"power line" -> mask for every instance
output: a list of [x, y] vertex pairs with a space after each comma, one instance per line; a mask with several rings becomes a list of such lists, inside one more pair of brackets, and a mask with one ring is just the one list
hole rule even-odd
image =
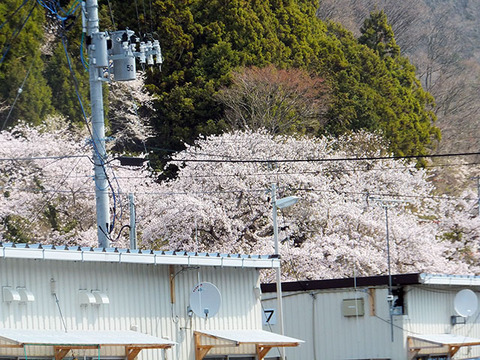
[[113, 13], [111, 5], [110, 0], [107, 0], [108, 5], [111, 18], [112, 24], [114, 31], [116, 31], [116, 26]]
[[480, 152], [474, 152], [472, 153], [457, 153], [443, 154], [421, 155], [397, 156], [386, 156], [366, 157], [348, 158], [350, 157], [342, 158], [321, 158], [299, 159], [262, 159], [264, 160], [256, 159], [215, 159], [176, 159], [172, 162], [187, 162], [210, 163], [285, 163], [308, 162], [329, 162], [352, 161], [361, 161], [384, 160], [397, 160], [408, 159], [431, 158], [451, 157], [470, 156], [480, 155]]
[[17, 91], [17, 94], [5, 120], [2, 126], [1, 130], [5, 130], [4, 129], [11, 115], [17, 101], [23, 91], [23, 88], [29, 75], [33, 65], [35, 61], [35, 59], [33, 59], [31, 63], [24, 79], [20, 87]]
[[0, 29], [2, 29], [4, 25], [11, 21], [18, 11], [22, 9], [25, 4], [31, 0], [24, 0], [24, 1], [14, 12], [9, 15], [6, 16], [6, 20], [1, 24], [0, 25]]
[[[37, 212], [34, 217], [32, 221], [32, 223], [36, 221], [40, 215], [40, 211], [41, 213], [53, 198], [55, 194], [55, 192], [51, 192], [49, 197], [48, 198]], [[66, 182], [68, 177], [75, 169], [78, 165], [80, 161], [80, 159], [79, 159], [69, 172], [68, 174], [67, 174], [58, 182], [57, 189], [61, 186]]]
[[43, 156], [33, 157], [13, 158], [0, 158], [0, 161], [24, 161], [45, 160], [58, 160], [74, 158], [91, 158], [87, 155], [64, 155], [60, 156]]
[[[136, 195], [154, 195], [163, 196], [186, 195], [200, 195], [223, 194], [248, 193], [263, 193], [267, 190], [265, 188], [259, 189], [242, 189], [223, 190], [215, 190], [193, 191], [189, 190], [169, 191], [137, 191], [133, 192]], [[441, 195], [408, 195], [396, 193], [389, 193], [379, 191], [381, 192], [368, 192], [368, 196], [376, 196], [394, 198], [421, 199], [433, 199], [456, 200], [465, 200], [465, 198]], [[341, 191], [333, 189], [332, 190], [309, 188], [299, 188], [289, 187], [282, 190], [287, 191], [307, 192], [319, 193], [331, 193], [339, 195], [348, 195], [361, 196], [363, 200], [367, 192], [351, 191]], [[73, 190], [62, 190], [39, 188], [18, 188], [9, 186], [2, 189], [8, 189], [29, 192], [48, 192], [69, 193]], [[92, 194], [95, 192], [91, 191], [82, 190], [78, 193], [85, 193]], [[119, 191], [118, 195], [127, 195], [132, 192], [126, 193]]]
[[30, 18], [33, 12], [37, 5], [36, 1], [34, 5], [32, 8], [25, 19], [21, 25], [8, 41], [4, 49], [6, 48], [5, 52], [1, 51], [3, 52], [2, 57], [0, 60], [0, 65], [2, 65], [12, 45], [15, 41], [18, 36], [23, 29], [27, 22]]

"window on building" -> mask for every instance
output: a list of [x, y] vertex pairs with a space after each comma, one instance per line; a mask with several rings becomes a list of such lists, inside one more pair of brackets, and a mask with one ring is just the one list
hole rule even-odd
[[392, 294], [394, 297], [394, 301], [392, 305], [393, 316], [394, 315], [405, 315], [406, 313], [405, 303], [404, 298], [404, 291], [403, 287], [397, 287], [392, 289]]

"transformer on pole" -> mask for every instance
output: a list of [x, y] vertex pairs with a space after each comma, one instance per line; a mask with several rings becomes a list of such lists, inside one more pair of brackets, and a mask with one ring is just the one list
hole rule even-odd
[[93, 151], [96, 205], [97, 226], [98, 242], [100, 247], [109, 247], [110, 237], [114, 225], [110, 220], [109, 191], [110, 185], [106, 170], [107, 156], [105, 144], [105, 133], [102, 84], [112, 80], [110, 74], [113, 68], [113, 81], [127, 81], [136, 79], [136, 69], [135, 58], [139, 58], [140, 63], [152, 65], [157, 62], [160, 66], [163, 60], [158, 40], [140, 43], [139, 52], [135, 51], [139, 41], [131, 30], [124, 30], [116, 31], [111, 34], [99, 31], [98, 0], [86, 0], [82, 5], [83, 30], [87, 35], [89, 63], [89, 73]]

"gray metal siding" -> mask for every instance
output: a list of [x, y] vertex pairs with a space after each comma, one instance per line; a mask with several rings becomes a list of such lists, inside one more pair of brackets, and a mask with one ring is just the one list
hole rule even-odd
[[[287, 350], [288, 360], [310, 359], [314, 360], [379, 359], [406, 360], [408, 356], [407, 337], [416, 334], [434, 334], [451, 333], [480, 339], [480, 311], [478, 310], [470, 317], [465, 325], [451, 325], [450, 317], [456, 314], [454, 308], [454, 298], [458, 291], [464, 288], [469, 288], [477, 292], [478, 286], [409, 285], [404, 287], [405, 315], [393, 316], [394, 341], [391, 340], [391, 329], [386, 287], [376, 287], [373, 296], [364, 288], [356, 292], [352, 289], [344, 289], [301, 292], [284, 292], [283, 303], [286, 335], [302, 339], [307, 342], [294, 351]], [[363, 297], [365, 302], [365, 316], [349, 317], [342, 316], [341, 309], [343, 300], [357, 297]], [[480, 357], [480, 346], [461, 348], [454, 358], [461, 359]], [[263, 302], [263, 308], [277, 308], [275, 294], [265, 295]], [[375, 304], [375, 315], [369, 314], [373, 299]], [[275, 332], [279, 332], [278, 326], [271, 326]]]
[[[480, 323], [479, 325], [480, 312], [478, 309], [472, 316], [468, 317], [465, 324], [451, 325], [450, 317], [456, 314], [454, 307], [454, 300], [457, 292], [466, 287], [456, 286], [425, 286], [409, 287], [407, 295], [408, 303], [408, 315], [405, 320], [405, 330], [413, 334], [431, 334], [448, 333], [457, 334], [480, 339]], [[461, 348], [455, 357], [457, 359], [476, 357], [480, 357], [480, 346]], [[476, 292], [478, 297], [478, 287], [470, 287], [470, 289]]]
[[[376, 311], [375, 315], [370, 315], [370, 306], [373, 300], [367, 292], [345, 289], [347, 290], [326, 290], [314, 292], [284, 293], [284, 305], [285, 335], [303, 339], [306, 342], [294, 351], [287, 349], [287, 356], [289, 360], [310, 359], [314, 360], [379, 359], [406, 360], [406, 354], [403, 345], [405, 340], [402, 333], [397, 327], [401, 327], [402, 317], [394, 317], [394, 343], [391, 342], [388, 308], [382, 302], [386, 303], [387, 289], [379, 289], [374, 293]], [[364, 298], [365, 315], [346, 317], [342, 315], [342, 303], [344, 299]], [[272, 299], [263, 302], [264, 307], [276, 308], [276, 300]]]
[[[197, 329], [261, 329], [261, 305], [253, 290], [258, 281], [258, 271], [253, 268], [192, 267], [182, 272], [180, 266], [176, 266], [175, 289], [176, 300], [174, 304], [170, 304], [169, 268], [165, 265], [156, 265], [61, 261], [0, 258], [0, 286], [25, 287], [35, 295], [35, 301], [26, 303], [12, 303], [0, 302], [0, 328], [20, 328], [62, 330], [63, 325], [55, 299], [50, 290], [50, 279], [55, 278], [59, 305], [68, 330], [128, 330], [135, 325], [139, 332], [146, 333], [159, 337], [167, 337], [179, 344], [167, 352], [170, 360], [185, 359], [194, 359], [193, 338], [193, 331]], [[187, 315], [190, 290], [200, 281], [208, 281], [214, 283], [219, 289], [222, 295], [222, 305], [217, 316], [207, 320], [194, 316], [191, 320]], [[80, 305], [78, 298], [79, 289], [92, 290], [99, 290], [107, 294], [110, 300], [110, 305]], [[145, 359], [158, 358], [163, 351], [159, 350], [143, 350], [140, 354], [140, 358]], [[27, 351], [41, 355], [46, 349], [29, 347]], [[109, 356], [113, 353], [102, 349], [102, 355]], [[23, 355], [23, 351], [12, 351], [12, 354]]]

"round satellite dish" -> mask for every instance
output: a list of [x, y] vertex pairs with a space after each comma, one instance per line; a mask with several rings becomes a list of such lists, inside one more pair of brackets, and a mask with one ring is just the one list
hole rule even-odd
[[206, 319], [215, 316], [218, 312], [220, 308], [221, 302], [221, 295], [217, 287], [211, 283], [207, 282], [201, 282], [194, 287], [190, 295], [190, 306], [193, 312], [198, 316]]
[[476, 294], [471, 290], [467, 289], [463, 289], [456, 294], [454, 301], [454, 308], [458, 315], [465, 317], [468, 317], [472, 315], [476, 312], [478, 305], [478, 299]]

